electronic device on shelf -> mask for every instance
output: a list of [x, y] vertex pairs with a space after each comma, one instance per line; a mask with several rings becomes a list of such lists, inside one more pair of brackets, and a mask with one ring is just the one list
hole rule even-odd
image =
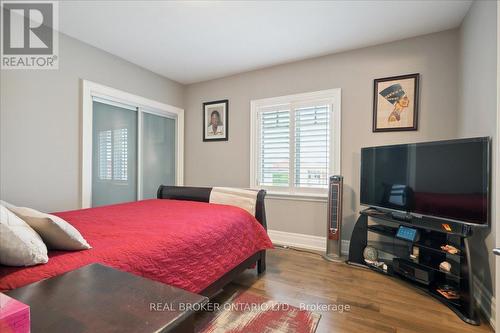
[[400, 212], [394, 211], [390, 213], [392, 217], [393, 218], [397, 220], [406, 221], [411, 221], [412, 219], [412, 215], [408, 213], [404, 212]]
[[399, 226], [396, 236], [398, 238], [409, 241], [414, 242], [418, 241], [420, 235], [418, 230], [417, 229], [404, 226]]
[[433, 218], [441, 221], [443, 230], [454, 233], [453, 226], [449, 221], [477, 226], [488, 226], [490, 203], [489, 197], [490, 169], [490, 137], [476, 138], [362, 148], [361, 153], [361, 169], [360, 204], [384, 210], [390, 214], [393, 219], [409, 222], [417, 221], [428, 224]]
[[394, 272], [414, 281], [418, 282], [425, 285], [430, 285], [433, 280], [433, 270], [424, 268], [417, 264], [407, 260], [399, 258], [393, 258], [393, 270]]

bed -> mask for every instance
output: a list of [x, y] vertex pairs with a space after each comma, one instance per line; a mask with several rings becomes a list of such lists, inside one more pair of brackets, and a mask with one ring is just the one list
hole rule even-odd
[[49, 263], [30, 267], [14, 267], [0, 266], [0, 291], [11, 290], [40, 280], [58, 275], [92, 263], [100, 263], [193, 292], [211, 297], [244, 270], [256, 265], [259, 273], [265, 272], [265, 250], [273, 247], [267, 235], [264, 202], [265, 191], [261, 191], [257, 196], [256, 212], [254, 216], [238, 207], [208, 203], [211, 188], [159, 186], [157, 199], [153, 199], [94, 208], [54, 213], [76, 227], [91, 245], [92, 249], [80, 251], [49, 251]]

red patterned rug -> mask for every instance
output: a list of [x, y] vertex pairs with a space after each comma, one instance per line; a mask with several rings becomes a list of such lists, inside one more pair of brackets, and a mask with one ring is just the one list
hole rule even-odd
[[249, 292], [237, 293], [228, 300], [222, 304], [212, 320], [203, 328], [198, 333], [260, 333], [264, 332], [269, 333], [314, 333], [320, 319], [321, 315], [282, 303], [277, 302]]

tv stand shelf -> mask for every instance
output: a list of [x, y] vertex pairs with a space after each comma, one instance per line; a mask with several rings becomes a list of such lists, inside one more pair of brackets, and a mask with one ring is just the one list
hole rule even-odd
[[[463, 253], [454, 254], [446, 252], [440, 248], [440, 244], [432, 241], [420, 242], [421, 241], [413, 242], [401, 239], [399, 239], [403, 242], [411, 243], [415, 246], [439, 253], [444, 254], [451, 256], [456, 256], [460, 257], [463, 256]], [[377, 228], [377, 226], [368, 226], [367, 229], [371, 232], [378, 233], [385, 236], [390, 237], [396, 237], [397, 228], [391, 231], [385, 230], [381, 228]]]
[[[402, 219], [396, 218], [390, 213], [370, 208], [361, 211], [351, 238], [348, 263], [364, 266], [379, 273], [401, 279], [434, 297], [446, 305], [468, 324], [479, 325], [479, 321], [474, 303], [471, 275], [471, 268], [468, 238], [473, 234], [470, 226], [458, 223], [410, 217]], [[414, 241], [397, 237], [397, 232], [401, 225], [415, 230], [420, 237]], [[366, 247], [377, 256], [376, 261], [381, 266], [377, 266], [370, 261], [366, 262], [363, 253]], [[437, 290], [447, 290], [452, 290], [458, 295], [459, 299], [447, 298]], [[459, 253], [450, 253], [440, 246], [451, 245], [457, 249]], [[445, 261], [450, 268], [449, 272], [444, 270], [439, 265]], [[382, 264], [385, 264], [384, 270]]]

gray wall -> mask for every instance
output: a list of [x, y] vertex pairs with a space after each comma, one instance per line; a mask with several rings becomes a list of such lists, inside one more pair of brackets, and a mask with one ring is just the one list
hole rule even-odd
[[[493, 144], [492, 169], [495, 174], [496, 166], [495, 160], [498, 149], [496, 145], [497, 107], [497, 41], [497, 3], [493, 1], [475, 1], [464, 20], [459, 32], [459, 67], [460, 71], [459, 92], [458, 135], [462, 137], [485, 136], [491, 136]], [[494, 291], [495, 259], [491, 251], [495, 244], [495, 235], [496, 223], [495, 218], [497, 207], [492, 204], [492, 228], [475, 234], [472, 240], [471, 246], [473, 269], [476, 279], [482, 283], [489, 293]], [[497, 192], [496, 186], [492, 186], [492, 203], [494, 203]], [[496, 180], [496, 174], [493, 175], [492, 185]]]
[[[342, 173], [345, 177], [344, 228], [343, 239], [349, 239], [359, 208], [359, 182], [360, 148], [366, 146], [455, 138], [457, 133], [458, 30], [452, 30], [396, 42], [258, 70], [220, 79], [188, 85], [185, 92], [186, 127], [185, 148], [185, 178], [186, 184], [249, 187], [250, 117], [250, 100], [334, 88], [342, 88]], [[411, 132], [372, 133], [372, 115], [373, 79], [415, 72], [421, 73], [421, 84], [419, 130]], [[325, 237], [326, 221], [326, 203], [268, 199], [267, 204], [270, 229]], [[202, 142], [202, 102], [229, 98], [229, 142]]]
[[59, 70], [2, 70], [0, 84], [0, 150], [1, 154], [0, 171], [0, 196], [5, 200], [20, 205], [24, 205], [47, 211], [75, 209], [80, 208], [80, 155], [81, 79], [89, 80], [176, 106], [182, 107], [183, 99], [183, 86], [93, 47], [61, 34], [60, 39], [60, 57]]

